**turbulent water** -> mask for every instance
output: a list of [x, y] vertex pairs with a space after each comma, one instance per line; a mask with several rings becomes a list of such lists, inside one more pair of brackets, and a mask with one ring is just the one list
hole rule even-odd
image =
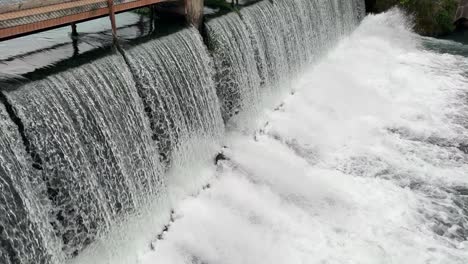
[[[238, 14], [234, 13], [209, 21], [206, 25], [207, 30], [208, 43], [214, 59], [218, 95], [221, 100], [224, 120], [228, 121], [233, 117], [240, 114], [240, 121], [236, 124], [247, 127], [251, 124], [246, 116], [254, 116], [263, 105], [272, 105], [285, 90], [284, 86], [289, 85], [290, 80], [300, 72], [307, 65], [319, 58], [342, 36], [351, 32], [362, 17], [364, 10], [363, 1], [335, 1], [325, 2], [320, 0], [312, 1], [301, 0], [297, 1], [262, 1], [241, 10]], [[247, 123], [247, 125], [241, 125], [240, 122]]]
[[189, 28], [158, 39], [144, 40], [132, 47], [119, 47], [115, 54], [20, 85], [1, 87], [0, 99], [0, 263], [191, 263], [464, 263], [468, 262], [468, 60], [466, 46], [449, 41], [419, 37], [410, 30], [410, 24], [399, 11], [366, 17], [358, 28], [364, 14], [364, 0], [265, 0], [244, 8], [240, 11], [209, 20], [202, 32]]
[[141, 263], [458, 263], [468, 263], [468, 127], [468, 122], [468, 57], [439, 53], [422, 45], [430, 42], [434, 46], [454, 45], [453, 42], [422, 38], [411, 32], [404, 16], [396, 10], [385, 14], [366, 17], [361, 26], [318, 64], [303, 73], [293, 84], [294, 93], [284, 99], [283, 104], [274, 111], [268, 112], [265, 124], [254, 135], [230, 133], [224, 153], [228, 159], [212, 170], [216, 176], [209, 188], [196, 197], [187, 199], [177, 207], [171, 228], [155, 246], [155, 250], [142, 257]]

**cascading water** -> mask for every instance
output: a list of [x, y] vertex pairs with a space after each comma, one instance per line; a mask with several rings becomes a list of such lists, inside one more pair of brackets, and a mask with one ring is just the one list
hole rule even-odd
[[[188, 171], [184, 176], [178, 169], [192, 162], [208, 162], [219, 147], [219, 141], [224, 129], [212, 75], [211, 60], [197, 30], [187, 29], [178, 33], [129, 49], [125, 54], [128, 66], [123, 57], [114, 55], [9, 91], [4, 91], [7, 105], [12, 108], [11, 115], [18, 120], [22, 131], [29, 157], [32, 161], [31, 171], [38, 175], [38, 181], [43, 181], [42, 197], [46, 197], [51, 206], [46, 208], [47, 214], [43, 224], [52, 229], [59, 241], [65, 258], [75, 256], [91, 243], [104, 237], [119, 222], [138, 214], [138, 210], [162, 196], [167, 200], [168, 191], [178, 187], [173, 185], [185, 185], [184, 192], [200, 188], [203, 180], [193, 178]], [[31, 252], [31, 258], [40, 258], [44, 262], [51, 261]], [[177, 170], [167, 179], [163, 176], [173, 168]], [[48, 241], [44, 239], [38, 239], [39, 246]], [[28, 263], [29, 258], [20, 258], [20, 262]]]
[[152, 141], [149, 127], [131, 75], [122, 58], [111, 56], [79, 68], [65, 72], [5, 93], [9, 101], [24, 127], [23, 133], [29, 141], [29, 150], [33, 157], [37, 174], [41, 176], [47, 186], [45, 193], [51, 201], [50, 222], [61, 241], [64, 253], [68, 256], [75, 255], [102, 234], [109, 230], [111, 225], [120, 217], [127, 215], [145, 203], [144, 199], [163, 193], [163, 185], [156, 144]]
[[[228, 159], [215, 169], [217, 177], [210, 188], [197, 197], [186, 199], [176, 210], [177, 223], [152, 252], [143, 257], [142, 263], [345, 263], [439, 263], [463, 264], [468, 262], [468, 178], [468, 128], [467, 124], [468, 64], [468, 47], [451, 42], [419, 37], [410, 31], [407, 20], [401, 12], [394, 10], [384, 14], [367, 17], [355, 32], [345, 39], [318, 64], [304, 71], [294, 83], [295, 94], [285, 98], [281, 106], [268, 114], [268, 124], [260, 128], [254, 136], [234, 133], [227, 139], [229, 147], [223, 153]], [[439, 53], [424, 46], [458, 48], [457, 55]]]
[[[81, 254], [71, 263], [134, 263], [138, 261], [136, 255], [158, 237], [159, 230], [170, 221], [170, 207], [181, 198], [198, 191], [207, 182], [207, 177], [198, 177], [197, 167], [205, 167], [212, 162], [213, 157], [220, 148], [220, 140], [224, 131], [224, 126], [213, 80], [212, 61], [196, 29], [189, 28], [170, 35], [135, 46], [121, 51], [136, 83], [136, 92], [141, 99], [141, 114], [148, 120], [151, 137], [158, 148], [158, 156], [163, 172], [163, 186], [153, 194], [149, 193], [146, 197], [153, 201], [155, 195], [164, 196], [156, 206], [138, 205], [146, 211], [139, 213], [137, 222], [133, 217], [119, 229], [106, 237], [103, 242], [112, 246], [98, 246]], [[141, 245], [136, 242], [142, 238], [146, 239]], [[119, 240], [114, 247], [115, 239]], [[122, 236], [119, 232], [126, 232]]]
[[222, 108], [223, 118], [226, 122], [234, 115], [239, 113], [241, 109], [246, 108], [253, 110], [256, 104], [256, 100], [261, 97], [260, 92], [261, 80], [257, 63], [256, 48], [252, 43], [246, 27], [239, 15], [232, 13], [210, 21], [206, 24], [209, 41], [209, 47], [213, 55], [213, 59], [216, 70], [215, 78], [217, 87], [217, 92], [221, 102]]
[[150, 121], [154, 139], [158, 142], [161, 160], [167, 164], [177, 163], [173, 167], [181, 166], [193, 159], [207, 160], [217, 151], [224, 128], [219, 105], [212, 76], [213, 76], [212, 61], [200, 36], [194, 28], [183, 30], [172, 35], [143, 44], [125, 51], [130, 66], [137, 81], [138, 90]]
[[218, 90], [218, 95], [223, 105], [223, 116], [226, 121], [244, 110], [244, 116], [240, 118], [245, 122], [245, 115], [252, 115], [256, 108], [261, 110], [263, 101], [268, 105], [275, 103], [275, 97], [289, 89], [283, 89], [291, 79], [299, 74], [304, 67], [323, 55], [332, 47], [340, 37], [350, 33], [364, 15], [363, 1], [330, 1], [315, 0], [281, 1], [262, 1], [242, 9], [238, 14], [233, 13], [210, 21], [206, 23], [208, 43], [213, 55], [217, 74], [216, 79]]
[[48, 261], [54, 262], [55, 254], [55, 244], [51, 228], [48, 228], [48, 217], [46, 213], [43, 208], [48, 206], [47, 199], [42, 192], [45, 188], [40, 179], [40, 175], [32, 170], [30, 166], [30, 157], [25, 151], [14, 123], [10, 121], [7, 110], [0, 104], [0, 224], [0, 263], [8, 264], [23, 263], [32, 263], [40, 259], [42, 264]]

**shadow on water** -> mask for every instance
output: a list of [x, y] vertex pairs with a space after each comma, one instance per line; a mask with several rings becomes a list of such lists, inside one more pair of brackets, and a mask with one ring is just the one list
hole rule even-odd
[[[48, 76], [74, 68], [89, 62], [117, 52], [113, 39], [108, 18], [99, 19], [78, 24], [78, 36], [72, 36], [72, 29], [68, 26], [11, 40], [0, 42], [0, 90], [12, 90], [29, 82], [40, 80]], [[185, 20], [178, 18], [160, 18], [156, 16], [153, 19], [147, 15], [129, 12], [117, 15], [118, 27], [117, 32], [119, 45], [125, 47], [132, 46], [179, 31], [185, 27]]]
[[[66, 26], [6, 41], [0, 42], [0, 90], [14, 89], [28, 82], [42, 79], [53, 74], [67, 70], [116, 52], [108, 17], [97, 19], [77, 24], [78, 36], [73, 36], [71, 26]], [[150, 12], [146, 8], [135, 11], [117, 14], [117, 33], [119, 41], [119, 45], [125, 48], [146, 42], [150, 40], [171, 34], [183, 29], [186, 25], [183, 17], [169, 16], [156, 14], [152, 17]], [[258, 0], [241, 0], [236, 8], [227, 3], [229, 10], [215, 5], [211, 6], [207, 4], [204, 11], [207, 20], [218, 17], [258, 2]]]
[[468, 45], [468, 30], [464, 29], [466, 30], [458, 30], [453, 33], [442, 38], [443, 39], [451, 40], [457, 42], [461, 43], [465, 45]]

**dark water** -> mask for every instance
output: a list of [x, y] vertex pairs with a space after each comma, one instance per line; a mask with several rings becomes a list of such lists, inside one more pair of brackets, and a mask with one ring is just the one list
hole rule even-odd
[[[64, 27], [11, 40], [0, 42], [0, 80], [13, 79], [32, 79], [51, 74], [55, 71], [61, 71], [84, 63], [97, 57], [101, 57], [112, 52], [113, 40], [109, 18], [106, 17], [77, 24], [78, 37], [71, 37], [71, 27]], [[184, 25], [183, 21], [173, 20], [152, 19], [147, 15], [128, 12], [116, 15], [117, 33], [121, 45], [129, 45], [147, 38], [155, 38], [161, 35], [165, 35], [178, 30]]]
[[468, 30], [461, 30], [461, 29], [447, 36], [443, 37], [443, 39], [451, 40], [457, 42], [461, 43], [465, 45], [468, 45]]
[[441, 53], [446, 53], [450, 54], [463, 56], [468, 57], [468, 30], [459, 30], [451, 34], [438, 39], [426, 38], [425, 44], [427, 48], [437, 51]]

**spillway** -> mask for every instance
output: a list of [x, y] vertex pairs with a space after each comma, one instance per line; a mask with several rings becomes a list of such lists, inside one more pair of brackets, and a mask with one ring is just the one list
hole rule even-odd
[[194, 28], [183, 30], [172, 35], [131, 48], [125, 52], [131, 69], [134, 74], [139, 92], [152, 129], [152, 138], [157, 142], [161, 161], [165, 163], [180, 162], [196, 155], [202, 156], [211, 155], [216, 149], [204, 148], [202, 144], [197, 145], [190, 145], [196, 140], [218, 142], [223, 134], [224, 126], [221, 117], [221, 112], [216, 93], [216, 88], [212, 78], [213, 72], [211, 59], [201, 37]]
[[99, 233], [109, 229], [117, 215], [128, 214], [143, 203], [146, 195], [156, 195], [160, 190], [163, 183], [156, 145], [151, 136], [147, 120], [131, 74], [121, 57], [111, 56], [74, 69], [27, 85], [18, 90], [7, 92], [6, 96], [18, 118], [22, 123], [24, 137], [28, 139], [27, 143], [29, 152], [34, 162], [33, 167], [41, 177], [47, 187], [45, 193], [51, 202], [50, 223], [61, 240], [63, 250], [66, 255], [74, 255], [93, 240]]
[[288, 82], [302, 71], [305, 66], [319, 59], [337, 42], [339, 38], [350, 33], [364, 16], [365, 9], [362, 1], [304, 1], [263, 1], [240, 10], [239, 14], [234, 13], [206, 22], [206, 28], [209, 48], [212, 52], [217, 75], [215, 77], [218, 89], [218, 95], [222, 103], [223, 117], [225, 121], [238, 114], [245, 108], [248, 115], [256, 111], [255, 108], [261, 108], [262, 102], [271, 105], [277, 103], [276, 96], [283, 94]]
[[294, 89], [295, 93], [284, 97], [280, 105], [273, 110], [266, 109], [267, 117], [253, 133], [235, 132], [226, 139], [228, 147], [222, 151], [226, 159], [210, 170], [215, 176], [209, 188], [196, 197], [189, 197], [179, 204], [174, 213], [175, 222], [153, 249], [141, 257], [141, 264], [159, 263], [196, 264], [208, 263], [245, 264], [270, 263], [418, 263], [463, 264], [468, 261], [468, 150], [467, 102], [468, 86], [468, 46], [452, 41], [421, 37], [411, 30], [408, 18], [397, 9], [387, 13], [367, 16], [356, 30], [346, 37], [317, 63], [303, 71], [298, 78], [280, 89]]
[[0, 106], [0, 122], [1, 126], [0, 141], [0, 192], [1, 190], [0, 201], [2, 205], [0, 208], [1, 220], [0, 232], [1, 236], [0, 261], [5, 264], [22, 263], [32, 263], [38, 258], [47, 261], [53, 262], [57, 260], [54, 255], [57, 254], [55, 246], [57, 245], [51, 229], [48, 223], [48, 216], [43, 209], [49, 207], [47, 200], [43, 193], [46, 187], [40, 178], [40, 174], [35, 172], [30, 165], [31, 161], [29, 156], [24, 149], [23, 143], [14, 123], [10, 120], [7, 111], [4, 106]]
[[[1, 87], [0, 99], [0, 263], [215, 263], [346, 263], [347, 258], [360, 264], [409, 257], [415, 262], [464, 263], [468, 258], [463, 251], [467, 246], [467, 187], [466, 86], [466, 50], [453, 43], [418, 37], [407, 27], [410, 23], [396, 10], [377, 16], [365, 17], [364, 0], [264, 0], [246, 6], [235, 12], [207, 19], [201, 30], [189, 27], [158, 38], [150, 37], [121, 43], [111, 53], [70, 68], [58, 68], [53, 74]], [[136, 226], [145, 238], [141, 252], [123, 250], [121, 245], [134, 243], [139, 235], [127, 236]], [[443, 54], [428, 47], [456, 48], [457, 55]], [[423, 252], [420, 259], [415, 252]]]

